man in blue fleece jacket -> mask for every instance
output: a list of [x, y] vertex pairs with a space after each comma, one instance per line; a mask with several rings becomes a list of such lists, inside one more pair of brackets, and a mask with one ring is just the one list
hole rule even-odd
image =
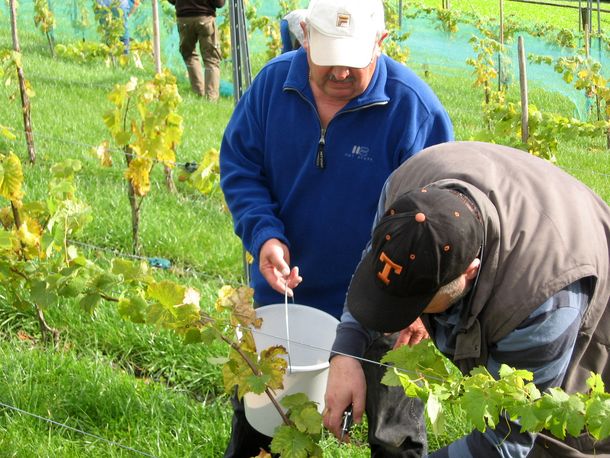
[[[432, 90], [409, 69], [379, 52], [386, 34], [382, 2], [378, 0], [311, 0], [304, 24], [305, 43], [303, 47], [275, 58], [262, 69], [239, 102], [225, 131], [220, 152], [221, 185], [234, 220], [235, 231], [255, 260], [251, 281], [257, 305], [283, 302], [286, 287], [290, 296], [297, 285], [296, 302], [318, 308], [339, 319], [350, 279], [368, 239], [376, 207], [376, 198], [389, 174], [407, 159], [425, 147], [453, 140], [452, 125], [446, 112]], [[386, 421], [377, 422], [379, 414], [367, 408], [370, 430], [369, 439], [373, 456], [419, 456], [425, 452], [425, 431], [418, 427], [417, 438], [400, 426], [404, 441], [391, 440], [395, 445], [385, 446]], [[232, 438], [225, 457], [253, 456], [269, 444], [269, 438], [261, 437], [247, 425], [241, 406], [236, 399]], [[389, 412], [382, 412], [391, 424], [400, 424], [403, 413]], [[404, 407], [404, 416], [417, 407]]]

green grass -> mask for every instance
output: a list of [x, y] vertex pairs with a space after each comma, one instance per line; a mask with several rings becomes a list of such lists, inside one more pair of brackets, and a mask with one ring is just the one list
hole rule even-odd
[[[579, 13], [577, 9], [539, 4], [527, 4], [520, 2], [508, 0], [502, 0], [503, 6], [503, 12], [506, 19], [512, 16], [520, 22], [528, 24], [539, 23], [546, 23], [559, 28], [569, 29], [575, 32], [579, 30]], [[500, 18], [500, 0], [450, 0], [451, 9], [477, 14], [483, 17]], [[420, 4], [433, 7], [441, 7], [441, 0], [420, 0], [411, 2], [405, 2], [406, 5], [413, 4]], [[541, 2], [573, 7], [578, 6], [577, 2], [562, 0], [541, 1]], [[601, 12], [601, 30], [607, 29], [610, 24], [610, 14]], [[593, 30], [597, 32], [597, 3], [593, 1], [592, 26]], [[601, 3], [601, 9], [609, 10], [608, 5]], [[584, 8], [587, 2], [583, 0], [582, 4]]]
[[166, 389], [160, 384], [137, 378], [117, 368], [113, 361], [101, 355], [92, 354], [84, 359], [75, 351], [69, 349], [62, 351], [46, 350], [27, 341], [21, 342], [5, 342], [0, 345], [2, 368], [0, 375], [0, 402], [78, 430], [74, 431], [8, 408], [0, 407], [0, 457], [69, 457], [98, 456], [113, 457], [134, 456], [132, 452], [103, 440], [113, 441], [126, 447], [157, 456], [181, 458], [191, 456], [221, 456], [230, 421], [229, 412], [224, 404], [198, 401], [186, 394]]
[[[70, 302], [46, 311], [49, 323], [62, 331], [59, 349], [51, 350], [40, 341], [36, 318], [30, 311], [19, 312], [0, 298], [0, 401], [41, 416], [154, 455], [172, 457], [221, 456], [230, 430], [230, 407], [223, 391], [220, 368], [207, 359], [226, 355], [227, 349], [221, 344], [184, 346], [176, 334], [122, 321], [112, 305], [103, 305], [91, 317]], [[124, 83], [133, 75], [145, 80], [153, 74], [152, 62], [146, 60], [144, 70], [106, 67], [102, 62], [86, 65], [49, 57], [43, 36], [32, 31], [21, 34], [26, 76], [37, 93], [31, 102], [38, 161], [34, 166], [26, 166], [26, 201], [45, 198], [50, 165], [65, 158], [78, 158], [85, 164], [77, 182], [80, 197], [92, 206], [95, 220], [78, 238], [82, 242], [125, 253], [131, 250], [130, 216], [123, 174], [123, 157], [116, 153], [114, 167], [102, 168], [89, 154], [90, 148], [109, 137], [102, 121], [102, 113], [111, 107], [105, 96], [116, 83]], [[174, 269], [157, 273], [201, 290], [204, 307], [212, 309], [217, 289], [225, 283], [236, 284], [242, 280], [241, 245], [233, 233], [230, 216], [223, 210], [219, 196], [206, 198], [178, 183], [178, 193], [172, 194], [165, 188], [162, 170], [155, 171], [152, 189], [143, 206], [141, 236], [145, 255], [171, 259]], [[0, 456], [36, 457], [135, 456], [131, 452], [0, 406]], [[187, 82], [180, 82], [185, 132], [177, 153], [179, 162], [197, 161], [205, 150], [219, 147], [222, 133], [233, 108], [233, 100], [224, 98], [217, 104], [208, 103], [191, 94]], [[473, 87], [470, 73], [432, 67], [426, 80], [436, 92], [453, 119], [457, 139], [467, 140], [482, 129], [482, 90]], [[589, 186], [610, 202], [610, 158], [604, 139], [561, 138], [557, 164]], [[505, 1], [505, 13], [523, 14], [524, 20], [542, 16], [547, 21], [575, 29], [577, 24], [567, 9], [548, 10]], [[538, 87], [531, 87], [530, 101], [541, 108], [570, 116], [574, 108], [569, 100]], [[0, 124], [14, 127], [19, 134], [22, 121], [18, 98], [8, 101], [15, 88], [0, 86]], [[322, 445], [327, 457], [368, 457], [367, 446], [338, 447], [333, 439], [325, 436]], [[482, 15], [497, 15], [497, 3], [488, 0], [452, 1], [453, 8], [473, 9]], [[464, 433], [465, 427], [457, 414], [445, 435], [429, 437], [431, 449], [438, 448]], [[13, 150], [25, 161], [26, 153], [22, 135], [15, 143], [0, 139], [0, 152]], [[10, 46], [10, 36], [6, 28], [0, 28], [0, 49]], [[109, 253], [86, 250], [88, 255], [103, 262]], [[366, 428], [357, 426], [356, 439], [365, 444]], [[231, 73], [228, 61], [221, 69], [226, 78]], [[253, 67], [259, 69], [263, 61], [257, 55]], [[413, 66], [415, 71], [423, 76], [423, 68]], [[440, 7], [439, 0], [425, 2]]]

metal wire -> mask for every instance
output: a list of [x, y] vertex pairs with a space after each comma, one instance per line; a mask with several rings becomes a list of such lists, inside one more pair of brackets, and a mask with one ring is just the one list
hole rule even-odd
[[92, 437], [113, 446], [117, 447], [148, 457], [157, 458], [156, 456], [119, 443], [85, 431], [67, 425], [45, 417], [38, 415], [16, 407], [0, 402], [0, 406], [35, 418], [60, 427], [73, 431], [86, 436]]

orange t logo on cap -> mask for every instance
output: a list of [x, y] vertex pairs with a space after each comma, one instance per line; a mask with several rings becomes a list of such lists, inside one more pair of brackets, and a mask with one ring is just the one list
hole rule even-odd
[[389, 285], [391, 281], [389, 277], [391, 270], [399, 276], [402, 271], [402, 266], [393, 262], [383, 251], [379, 256], [380, 261], [384, 262], [384, 267], [382, 271], [377, 273], [377, 277], [383, 282], [387, 285]]

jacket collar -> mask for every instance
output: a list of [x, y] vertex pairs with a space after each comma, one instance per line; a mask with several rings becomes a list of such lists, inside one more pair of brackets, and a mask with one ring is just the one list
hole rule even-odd
[[[376, 67], [370, 83], [365, 92], [350, 101], [341, 111], [348, 110], [375, 103], [387, 103], [390, 99], [386, 92], [385, 88], [387, 80], [387, 73], [386, 56], [382, 54], [378, 58]], [[309, 82], [309, 67], [306, 52], [304, 48], [299, 48], [295, 53], [283, 86], [283, 91], [293, 90], [298, 92], [312, 103], [315, 103]]]

